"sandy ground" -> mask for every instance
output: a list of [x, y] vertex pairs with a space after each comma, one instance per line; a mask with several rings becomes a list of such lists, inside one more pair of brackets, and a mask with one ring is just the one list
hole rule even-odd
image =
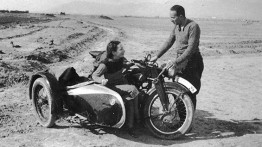
[[[104, 50], [108, 41], [115, 38], [122, 41], [126, 49], [126, 55], [128, 59], [141, 58], [147, 53], [155, 53], [169, 34], [171, 23], [165, 20], [141, 18], [115, 18], [111, 20], [102, 19], [96, 16], [57, 16], [53, 18], [46, 18], [41, 15], [25, 16], [42, 19], [34, 22], [15, 23], [2, 25], [0, 31], [0, 50], [4, 53], [0, 54], [1, 61], [0, 78], [0, 146], [41, 146], [45, 147], [60, 146], [68, 147], [77, 146], [181, 146], [262, 146], [262, 115], [261, 111], [262, 77], [261, 53], [262, 49], [262, 35], [257, 32], [262, 30], [260, 21], [248, 22], [244, 21], [212, 20], [198, 20], [202, 31], [200, 48], [204, 58], [205, 67], [202, 80], [202, 88], [198, 96], [197, 108], [192, 133], [176, 140], [162, 140], [154, 137], [144, 128], [138, 128], [139, 138], [132, 138], [123, 129], [97, 128], [85, 128], [73, 123], [69, 123], [59, 120], [55, 128], [47, 129], [42, 127], [37, 123], [33, 113], [31, 103], [28, 97], [28, 78], [32, 73], [49, 67], [57, 76], [67, 67], [74, 66], [80, 75], [86, 75], [90, 69], [92, 58], [87, 54], [91, 50]], [[172, 50], [159, 60], [161, 64], [172, 57]], [[11, 41], [16, 45], [20, 45], [20, 48], [12, 48]]]

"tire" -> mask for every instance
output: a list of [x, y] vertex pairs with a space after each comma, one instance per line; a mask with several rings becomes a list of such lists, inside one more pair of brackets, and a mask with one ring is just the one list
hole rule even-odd
[[157, 92], [155, 91], [151, 94], [146, 102], [144, 109], [145, 123], [146, 126], [153, 135], [159, 138], [164, 139], [175, 139], [180, 137], [184, 135], [191, 127], [193, 121], [194, 113], [194, 108], [193, 104], [189, 95], [185, 93], [183, 95], [182, 91], [177, 90], [172, 88], [167, 88], [166, 91], [167, 96], [168, 94], [169, 104], [169, 113], [164, 114], [162, 105], [158, 96]]
[[50, 127], [54, 126], [56, 120], [56, 116], [55, 114], [51, 114], [51, 110], [54, 108], [55, 100], [55, 99], [49, 85], [44, 78], [37, 78], [34, 82], [32, 88], [32, 102], [34, 110], [34, 112], [37, 117], [39, 123], [44, 127], [50, 128]]

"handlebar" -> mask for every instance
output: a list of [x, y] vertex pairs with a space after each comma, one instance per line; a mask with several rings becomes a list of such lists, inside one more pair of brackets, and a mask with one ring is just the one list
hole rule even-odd
[[[159, 73], [157, 77], [155, 78], [158, 78], [165, 73], [168, 69], [165, 67], [158, 67], [158, 64], [155, 62], [150, 61], [151, 57], [151, 56], [149, 53], [148, 56], [147, 54], [143, 60], [139, 60], [133, 59], [132, 58], [131, 63], [133, 63], [140, 68], [143, 68], [144, 69], [148, 67], [152, 67], [156, 69], [158, 72]], [[125, 70], [125, 72], [129, 71], [130, 70]], [[169, 75], [164, 75], [167, 76]]]
[[[143, 66], [156, 66], [156, 67], [159, 65], [155, 62], [153, 62], [146, 59], [144, 60], [137, 60], [134, 59], [130, 61], [134, 63], [137, 65], [138, 64], [139, 64]], [[137, 64], [136, 64], [136, 63], [137, 63]]]
[[166, 67], [162, 68], [157, 66], [159, 65], [155, 62], [153, 62], [146, 59], [148, 58], [143, 59], [145, 60], [134, 60], [136, 59], [131, 60], [132, 63], [136, 63], [134, 64], [141, 68], [146, 68], [146, 66], [153, 67], [155, 67], [158, 71], [162, 71], [158, 74], [157, 78], [159, 78], [167, 69]]

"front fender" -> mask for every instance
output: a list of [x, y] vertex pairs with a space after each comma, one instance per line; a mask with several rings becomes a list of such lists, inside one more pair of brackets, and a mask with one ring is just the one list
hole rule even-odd
[[[186, 87], [179, 83], [175, 82], [165, 82], [164, 85], [165, 86], [163, 87], [176, 89], [182, 92], [183, 93], [191, 93]], [[150, 96], [155, 90], [156, 92], [156, 88], [154, 87], [153, 87], [146, 93]]]
[[55, 107], [50, 109], [52, 114], [57, 114], [62, 112], [62, 102], [61, 91], [61, 87], [58, 82], [55, 76], [46, 70], [45, 71], [41, 71], [34, 74], [30, 77], [29, 84], [29, 98], [31, 101], [32, 97], [32, 87], [34, 82], [37, 78], [41, 78], [41, 77], [45, 79], [49, 86], [49, 87], [53, 94], [55, 101]]

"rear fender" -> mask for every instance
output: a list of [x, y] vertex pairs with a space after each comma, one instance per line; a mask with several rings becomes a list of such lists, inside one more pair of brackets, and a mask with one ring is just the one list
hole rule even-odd
[[53, 74], [49, 73], [48, 70], [44, 70], [46, 71], [41, 71], [34, 74], [30, 77], [29, 84], [29, 98], [31, 101], [32, 97], [32, 88], [34, 81], [38, 78], [44, 78], [49, 86], [51, 92], [54, 100], [55, 100], [55, 107], [53, 108], [51, 108], [51, 113], [54, 114], [60, 114], [62, 111], [62, 105], [61, 90], [60, 86], [56, 78]]

